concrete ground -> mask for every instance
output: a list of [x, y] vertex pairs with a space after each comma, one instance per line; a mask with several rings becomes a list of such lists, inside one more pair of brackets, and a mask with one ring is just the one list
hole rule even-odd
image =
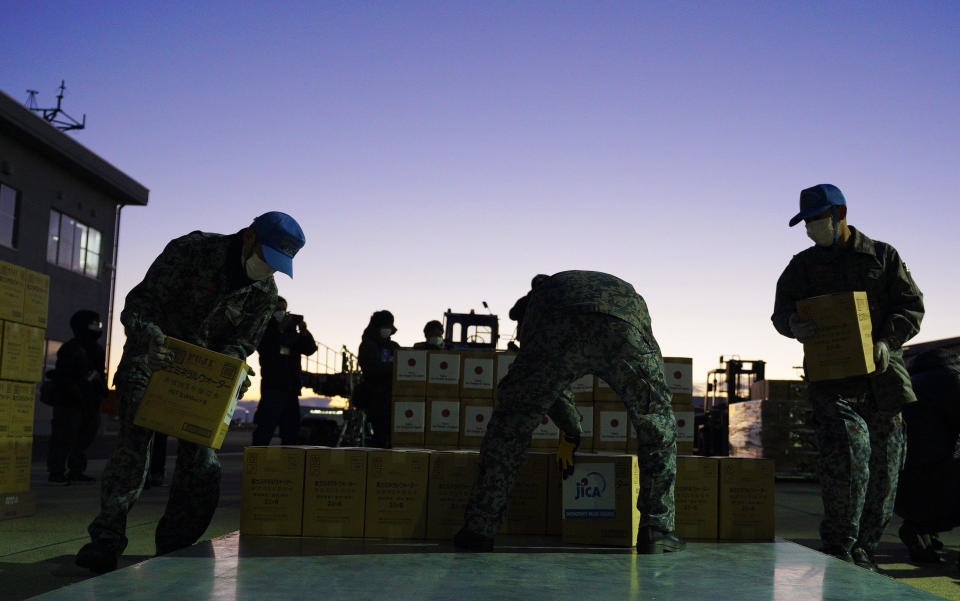
[[[74, 565], [74, 554], [87, 541], [86, 526], [98, 511], [99, 486], [95, 484], [54, 487], [46, 484], [43, 443], [39, 440], [33, 462], [32, 485], [38, 496], [38, 512], [33, 516], [0, 522], [0, 601], [21, 600], [91, 578], [93, 574]], [[896, 519], [889, 527], [879, 550], [877, 559], [884, 574], [899, 581], [948, 599], [960, 600], [960, 572], [957, 567], [960, 533], [948, 532], [942, 537], [946, 546], [944, 561], [939, 564], [921, 566], [910, 564], [906, 550], [896, 536], [900, 521]], [[818, 485], [812, 482], [778, 481], [776, 489], [776, 536], [815, 549], [819, 547], [817, 532], [821, 507]], [[250, 440], [250, 431], [234, 431], [229, 434], [220, 455], [224, 468], [221, 500], [217, 513], [203, 540], [215, 539], [236, 531], [240, 520], [240, 485], [242, 449]], [[163, 512], [168, 488], [156, 488], [145, 491], [130, 516], [128, 527], [130, 544], [119, 564], [121, 568], [149, 559], [155, 552], [153, 538], [154, 528]], [[103, 440], [93, 450], [92, 456], [106, 457], [111, 441]], [[88, 473], [99, 477], [106, 460], [92, 459]], [[174, 456], [168, 458], [168, 473], [172, 470]]]

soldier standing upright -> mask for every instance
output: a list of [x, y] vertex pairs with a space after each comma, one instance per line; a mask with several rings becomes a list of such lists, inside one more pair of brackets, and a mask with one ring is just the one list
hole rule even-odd
[[834, 185], [822, 184], [801, 191], [799, 213], [790, 220], [790, 227], [805, 220], [808, 235], [816, 244], [794, 256], [777, 282], [773, 324], [780, 334], [805, 342], [816, 332], [817, 323], [799, 320], [795, 306], [798, 300], [826, 294], [855, 291], [866, 291], [872, 324], [876, 371], [866, 376], [814, 382], [808, 386], [820, 456], [818, 465], [824, 509], [820, 532], [824, 552], [876, 571], [873, 555], [885, 527], [891, 518], [899, 471], [902, 466], [904, 439], [901, 409], [904, 404], [916, 400], [902, 357], [901, 346], [918, 332], [924, 311], [921, 293], [894, 247], [871, 239], [846, 223], [847, 208], [843, 194]]
[[586, 271], [565, 271], [537, 281], [525, 305], [520, 326], [521, 346], [515, 361], [498, 387], [496, 406], [481, 447], [477, 476], [465, 512], [465, 524], [453, 540], [458, 547], [478, 551], [490, 551], [506, 510], [507, 501], [531, 441], [531, 435], [545, 413], [554, 407], [573, 381], [589, 373], [604, 379], [621, 396], [639, 440], [640, 493], [636, 504], [642, 514], [636, 548], [641, 554], [683, 550], [685, 543], [674, 535], [674, 486], [676, 471], [676, 426], [671, 407], [671, 395], [664, 380], [662, 355], [653, 334], [646, 304], [630, 284], [606, 273]]
[[[306, 239], [295, 219], [281, 212], [268, 212], [256, 218], [250, 226], [230, 236], [196, 231], [171, 241], [153, 263], [142, 281], [128, 293], [121, 316], [127, 338], [115, 378], [119, 403], [120, 428], [117, 445], [103, 472], [100, 513], [88, 527], [91, 541], [79, 550], [75, 563], [99, 573], [116, 569], [118, 559], [127, 544], [126, 517], [143, 488], [153, 431], [134, 425], [134, 418], [153, 371], [169, 366], [174, 356], [163, 345], [167, 335], [243, 360], [255, 351], [276, 305], [277, 289], [272, 275], [279, 270], [292, 277], [292, 260]], [[218, 504], [221, 465], [213, 449], [180, 439], [168, 503], [155, 533], [158, 556], [194, 544], [207, 528]], [[240, 397], [249, 385], [249, 377], [241, 388]]]

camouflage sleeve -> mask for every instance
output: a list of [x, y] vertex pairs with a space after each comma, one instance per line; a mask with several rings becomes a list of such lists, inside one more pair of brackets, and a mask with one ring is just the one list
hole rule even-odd
[[888, 246], [884, 262], [888, 284], [888, 302], [886, 319], [876, 330], [877, 340], [886, 340], [891, 349], [898, 349], [907, 341], [918, 333], [924, 313], [922, 294], [896, 250]]
[[581, 432], [580, 416], [576, 408], [573, 394], [569, 388], [566, 388], [548, 410], [547, 414], [562, 433], [572, 437], [578, 436]]
[[804, 277], [798, 259], [794, 256], [777, 281], [775, 297], [774, 310], [771, 319], [776, 330], [782, 335], [790, 338], [794, 337], [790, 329], [789, 322], [790, 315], [796, 311], [796, 301], [806, 297], [804, 290]]
[[215, 350], [229, 356], [244, 360], [255, 351], [263, 337], [272, 315], [276, 301], [276, 289], [274, 288], [271, 294], [259, 294], [258, 302], [245, 312], [243, 317], [236, 329], [236, 337], [230, 344], [226, 344]]

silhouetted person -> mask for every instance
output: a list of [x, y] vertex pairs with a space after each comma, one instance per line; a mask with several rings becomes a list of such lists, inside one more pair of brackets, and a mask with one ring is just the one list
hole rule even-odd
[[423, 329], [425, 340], [414, 344], [413, 348], [419, 350], [449, 350], [453, 346], [444, 340], [444, 331], [442, 323], [436, 320], [431, 320], [426, 323]]
[[352, 404], [366, 412], [367, 418], [374, 431], [368, 446], [386, 448], [390, 448], [391, 401], [394, 357], [399, 345], [390, 338], [397, 330], [394, 326], [394, 316], [388, 311], [382, 310], [373, 313], [368, 324], [363, 333], [358, 353], [358, 362], [362, 372], [362, 379], [354, 394]]

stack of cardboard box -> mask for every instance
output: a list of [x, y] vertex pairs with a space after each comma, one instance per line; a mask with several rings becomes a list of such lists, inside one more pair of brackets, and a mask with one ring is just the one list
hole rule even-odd
[[49, 277], [13, 264], [0, 261], [0, 520], [31, 515], [36, 511], [36, 494], [30, 490], [30, 468], [37, 383], [42, 380], [49, 293]]

